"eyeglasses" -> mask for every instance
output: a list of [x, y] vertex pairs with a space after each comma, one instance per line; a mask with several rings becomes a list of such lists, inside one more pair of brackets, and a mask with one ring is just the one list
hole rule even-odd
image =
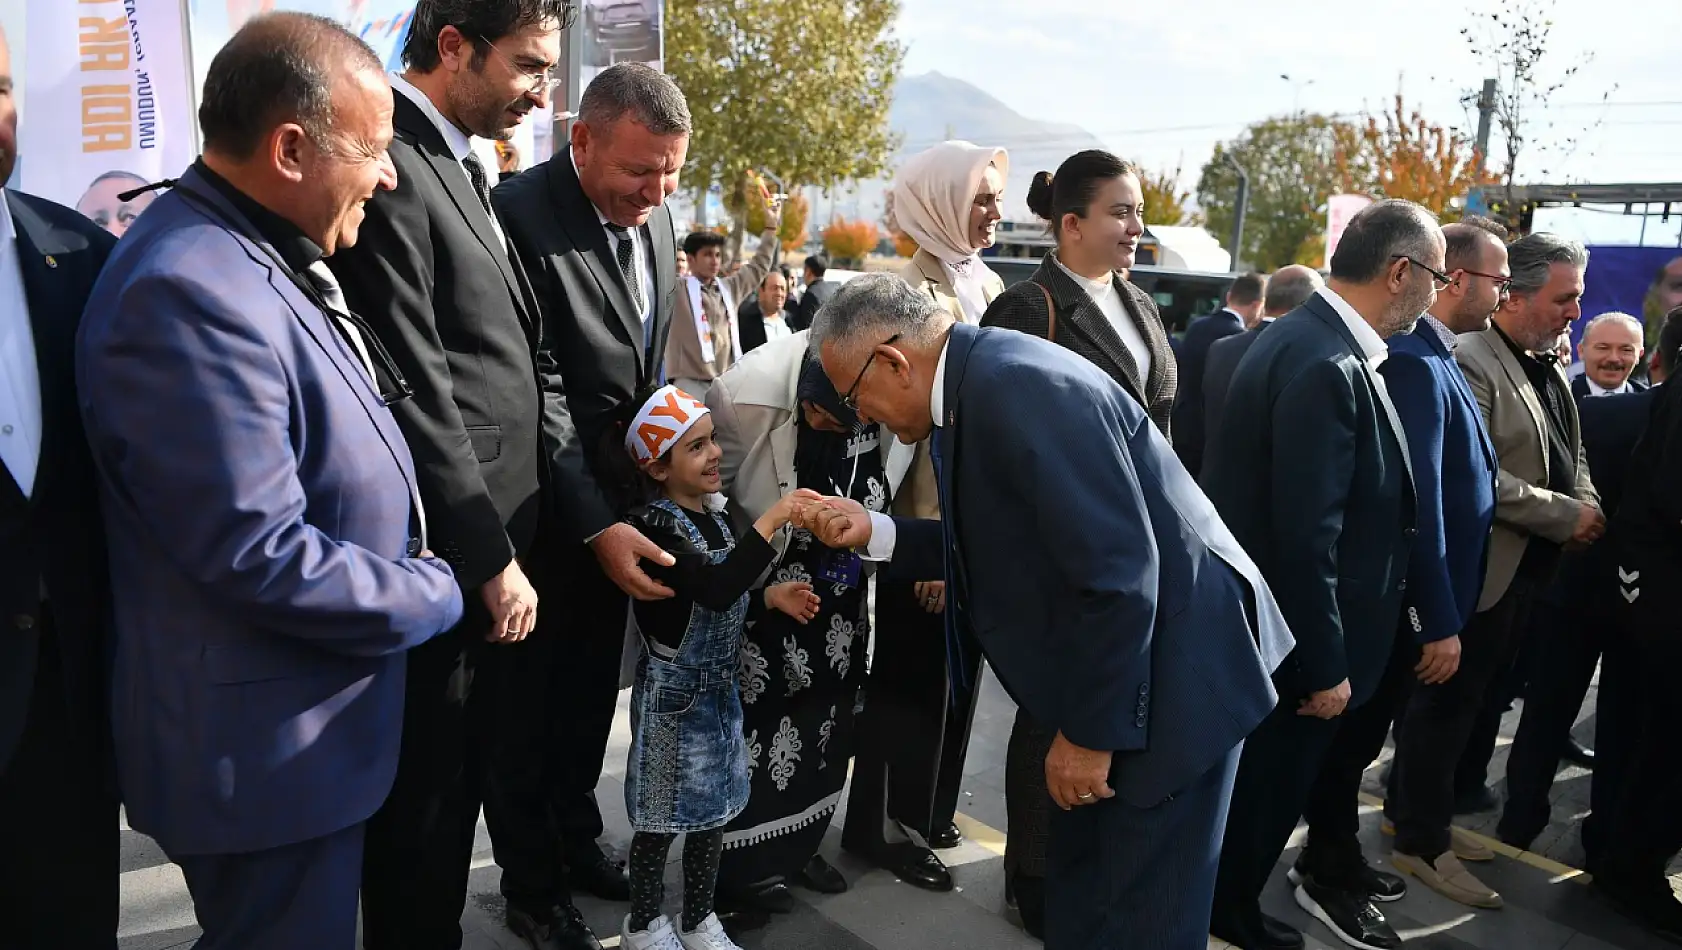
[[1505, 295], [1509, 294], [1513, 279], [1509, 276], [1506, 277], [1474, 271], [1467, 269], [1461, 269], [1463, 273], [1474, 276], [1483, 277], [1492, 281], [1500, 294]]
[[[873, 349], [870, 355], [864, 363], [850, 388], [841, 398], [842, 404], [851, 411], [855, 413], [859, 411], [857, 400], [858, 391], [864, 377], [876, 358], [877, 350]], [[896, 333], [882, 343], [881, 346], [893, 345], [900, 338], [901, 334]]]
[[1391, 260], [1400, 259], [1405, 260], [1411, 265], [1419, 268], [1431, 275], [1439, 290], [1453, 283], [1452, 278], [1442, 272], [1428, 266], [1408, 255], [1392, 255]]
[[497, 56], [509, 69], [525, 78], [528, 83], [530, 92], [543, 92], [546, 96], [552, 94], [563, 83], [563, 78], [555, 74], [553, 67], [547, 65], [534, 67], [522, 66], [512, 60], [490, 41], [482, 36], [477, 36], [477, 41]]

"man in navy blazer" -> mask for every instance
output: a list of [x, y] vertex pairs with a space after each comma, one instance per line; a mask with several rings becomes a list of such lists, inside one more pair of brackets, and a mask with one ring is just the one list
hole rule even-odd
[[[1369, 703], [1344, 726], [1367, 724], [1368, 762], [1377, 755], [1393, 719], [1401, 718], [1392, 782], [1406, 779], [1411, 764], [1423, 757], [1442, 756], [1440, 733], [1427, 725], [1409, 734], [1401, 708], [1412, 679], [1423, 694], [1450, 689], [1463, 649], [1461, 636], [1481, 596], [1500, 463], [1474, 394], [1454, 358], [1458, 334], [1484, 331], [1504, 297], [1508, 274], [1504, 227], [1484, 218], [1470, 217], [1443, 228], [1446, 246], [1445, 268], [1454, 281], [1438, 293], [1436, 302], [1411, 333], [1394, 336], [1382, 372], [1407, 434], [1417, 491], [1419, 533], [1411, 555], [1404, 615], [1385, 682], [1389, 703]], [[1494, 852], [1469, 840], [1451, 836], [1450, 828], [1419, 828], [1391, 796], [1385, 814], [1408, 832], [1399, 842], [1392, 864], [1453, 900], [1481, 907], [1500, 906], [1500, 896], [1463, 867], [1461, 860], [1492, 861]]]
[[1267, 277], [1256, 273], [1247, 273], [1238, 277], [1226, 294], [1225, 305], [1222, 309], [1193, 321], [1186, 329], [1176, 355], [1179, 366], [1179, 378], [1185, 381], [1178, 391], [1173, 411], [1172, 422], [1176, 451], [1191, 475], [1197, 478], [1204, 458], [1205, 424], [1205, 394], [1202, 387], [1207, 358], [1214, 343], [1256, 326], [1262, 318]]
[[1352, 945], [1391, 950], [1400, 940], [1370, 900], [1399, 898], [1403, 882], [1368, 867], [1355, 840], [1353, 803], [1364, 766], [1355, 737], [1341, 737], [1339, 717], [1378, 695], [1402, 610], [1416, 512], [1406, 436], [1378, 369], [1388, 355], [1385, 339], [1408, 330], [1433, 301], [1445, 251], [1441, 231], [1431, 213], [1408, 201], [1378, 201], [1353, 218], [1331, 262], [1331, 280], [1303, 307], [1279, 319], [1251, 348], [1234, 377], [1220, 432], [1201, 480], [1213, 503], [1269, 579], [1298, 643], [1275, 677], [1281, 703], [1246, 743], [1221, 858], [1211, 933], [1248, 950], [1303, 947], [1305, 940], [1294, 928], [1261, 914], [1259, 897], [1300, 816], [1314, 829], [1300, 867], [1296, 901]]
[[949, 670], [962, 671], [963, 627], [975, 635], [1006, 690], [1038, 720], [1058, 732], [1046, 764], [1048, 788], [1056, 803], [1049, 860], [1046, 946], [1054, 950], [1171, 950], [1205, 943], [1215, 864], [1239, 747], [1276, 701], [1268, 676], [1293, 643], [1265, 582], [1144, 412], [1109, 376], [1060, 347], [1022, 334], [956, 325], [945, 311], [895, 277], [872, 274], [849, 283], [818, 313], [811, 344], [847, 402], [909, 443], [933, 436], [943, 519], [937, 522], [868, 517], [861, 506], [835, 498], [809, 524], [830, 545], [862, 548], [908, 578], [945, 568]]
[[404, 391], [380, 345], [346, 309], [320, 258], [355, 241], [363, 202], [395, 177], [384, 150], [392, 135], [392, 95], [378, 59], [362, 41], [323, 18], [283, 12], [244, 26], [210, 64], [200, 115], [206, 153], [128, 232], [95, 287], [79, 335], [76, 366], [82, 413], [99, 474], [110, 552], [115, 623], [114, 721], [118, 768], [131, 826], [154, 837], [184, 872], [208, 950], [350, 950], [355, 945], [363, 824], [385, 798], [395, 778], [403, 706], [405, 651], [449, 628], [462, 614], [462, 600], [449, 568], [426, 552], [411, 457], [387, 405]]
[[[7, 190], [0, 198], [0, 398], [0, 882], [0, 919], [6, 920], [8, 946], [62, 950], [115, 950], [119, 913], [118, 809], [108, 715], [109, 586], [94, 470], [78, 414], [73, 372], [76, 323], [115, 240], [80, 213], [33, 196]], [[12, 96], [0, 94], [0, 183], [11, 177], [17, 157], [17, 116]], [[9, 47], [0, 29], [0, 86], [13, 84]]]

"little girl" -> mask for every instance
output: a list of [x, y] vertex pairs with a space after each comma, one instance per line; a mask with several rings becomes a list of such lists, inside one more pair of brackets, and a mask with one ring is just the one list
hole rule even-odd
[[[649, 574], [675, 591], [673, 599], [636, 603], [635, 614], [645, 647], [637, 668], [631, 705], [633, 734], [625, 785], [626, 803], [634, 833], [629, 859], [632, 906], [621, 928], [621, 946], [630, 950], [737, 950], [712, 910], [724, 826], [745, 808], [750, 785], [737, 682], [738, 659], [750, 591], [776, 557], [768, 542], [800, 508], [820, 498], [811, 491], [792, 493], [763, 515], [738, 542], [724, 514], [708, 502], [719, 498], [721, 455], [706, 406], [673, 386], [665, 386], [644, 401], [625, 434], [624, 445], [651, 500], [633, 510], [627, 520], [675, 558], [670, 568], [643, 562]], [[681, 929], [661, 913], [664, 866], [673, 838], [683, 833], [684, 902]], [[815, 616], [820, 602], [808, 583], [787, 583], [766, 588], [766, 604], [803, 621]]]

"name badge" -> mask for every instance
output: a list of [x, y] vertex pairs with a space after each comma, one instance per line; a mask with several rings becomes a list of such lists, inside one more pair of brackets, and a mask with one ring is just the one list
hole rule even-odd
[[850, 551], [837, 551], [826, 554], [817, 571], [817, 576], [820, 580], [833, 584], [837, 584], [852, 588], [859, 588], [862, 571], [862, 560], [860, 556]]

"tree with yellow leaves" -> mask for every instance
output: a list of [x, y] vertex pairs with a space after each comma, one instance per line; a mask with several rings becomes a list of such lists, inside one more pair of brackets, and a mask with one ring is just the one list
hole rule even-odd
[[1192, 198], [1190, 189], [1181, 190], [1182, 165], [1170, 171], [1152, 172], [1141, 169], [1139, 174], [1144, 206], [1144, 221], [1145, 225], [1173, 226], [1199, 224], [1201, 216], [1188, 209]]
[[1410, 200], [1423, 206], [1447, 222], [1461, 217], [1461, 201], [1474, 188], [1498, 184], [1500, 175], [1478, 171], [1479, 162], [1471, 140], [1457, 130], [1429, 123], [1417, 109], [1409, 110], [1398, 93], [1391, 109], [1381, 117], [1368, 115], [1364, 124], [1342, 125], [1336, 130], [1337, 146], [1334, 159], [1343, 192]]

